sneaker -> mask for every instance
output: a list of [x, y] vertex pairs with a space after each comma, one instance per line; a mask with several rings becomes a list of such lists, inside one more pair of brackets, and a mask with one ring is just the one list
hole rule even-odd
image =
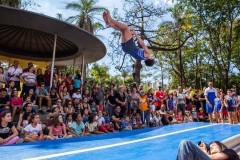
[[48, 107], [47, 112], [51, 112], [51, 109], [49, 108]]
[[43, 109], [39, 109], [39, 113], [43, 114], [45, 113], [41, 110]]

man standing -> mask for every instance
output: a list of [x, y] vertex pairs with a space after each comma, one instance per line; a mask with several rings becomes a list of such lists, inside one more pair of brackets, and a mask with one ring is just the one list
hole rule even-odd
[[183, 121], [184, 119], [185, 113], [186, 99], [186, 95], [181, 91], [183, 91], [181, 86], [178, 87], [177, 100], [177, 109], [182, 111], [182, 116], [183, 114], [182, 119]]
[[161, 109], [161, 105], [163, 104], [165, 98], [165, 94], [162, 90], [162, 86], [159, 86], [157, 91], [156, 91], [154, 95], [157, 100], [156, 105], [155, 103], [156, 109], [156, 110], [160, 110]]
[[116, 106], [120, 106], [121, 110], [121, 113], [124, 115], [126, 115], [127, 105], [127, 99], [124, 93], [124, 89], [121, 85], [118, 89], [118, 91], [115, 95]]
[[[28, 68], [23, 69], [23, 73], [29, 72], [29, 67], [30, 69], [33, 65], [33, 63], [31, 62], [28, 63]], [[33, 72], [35, 75], [35, 70]]]
[[212, 115], [214, 107], [214, 100], [216, 97], [216, 90], [217, 89], [213, 88], [213, 82], [209, 82], [208, 86], [209, 86], [205, 91], [204, 93], [206, 101], [206, 112], [208, 113], [208, 117], [210, 121], [211, 124], [212, 122]]
[[9, 76], [8, 81], [9, 81], [11, 80], [15, 82], [15, 89], [16, 87], [18, 91], [22, 90], [20, 88], [20, 77], [18, 77], [22, 74], [22, 70], [19, 66], [18, 67], [19, 63], [16, 59], [14, 62], [14, 65], [8, 69], [8, 78]]
[[51, 74], [51, 67], [49, 66], [47, 66], [46, 69], [44, 76], [45, 82], [45, 88], [49, 93], [50, 88], [50, 84]]
[[105, 93], [104, 83], [100, 83], [102, 84], [97, 88], [97, 97], [98, 101], [97, 103], [98, 105], [99, 101], [104, 101], [104, 97]]

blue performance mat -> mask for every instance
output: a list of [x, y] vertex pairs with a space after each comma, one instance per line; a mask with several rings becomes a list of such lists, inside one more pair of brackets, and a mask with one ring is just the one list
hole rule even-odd
[[171, 125], [158, 128], [151, 128], [118, 133], [84, 137], [47, 141], [20, 144], [0, 147], [0, 155], [2, 160], [14, 160], [22, 159], [26, 160], [49, 159], [64, 160], [68, 159], [75, 160], [81, 159], [86, 160], [119, 160], [126, 159], [133, 160], [131, 159], [146, 160], [175, 160], [176, 158], [178, 146], [182, 139], [187, 139], [192, 141], [196, 144], [201, 140], [208, 143], [214, 140], [221, 141], [240, 133], [240, 125], [219, 124], [199, 123], [184, 123], [186, 124]]

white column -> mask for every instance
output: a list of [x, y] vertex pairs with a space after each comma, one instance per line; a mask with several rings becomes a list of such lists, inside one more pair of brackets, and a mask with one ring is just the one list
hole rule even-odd
[[[84, 72], [84, 64], [85, 66], [84, 61], [84, 52], [83, 50], [82, 57], [82, 70], [81, 79], [82, 83], [81, 88], [84, 82], [83, 83], [83, 78], [84, 74], [83, 76]], [[81, 89], [81, 94], [82, 96], [83, 89]]]
[[56, 44], [57, 40], [57, 34], [55, 34], [54, 39], [53, 53], [52, 61], [51, 68], [51, 72], [50, 85], [50, 89], [52, 87], [53, 79], [54, 66], [55, 60]]

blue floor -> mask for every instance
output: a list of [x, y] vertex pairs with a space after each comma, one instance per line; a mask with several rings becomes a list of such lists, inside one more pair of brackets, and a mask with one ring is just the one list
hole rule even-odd
[[50, 159], [65, 160], [69, 159], [73, 160], [77, 159], [90, 160], [118, 160], [123, 159], [154, 160], [156, 159], [161, 160], [173, 160], [176, 158], [178, 146], [181, 140], [186, 139], [191, 140], [195, 143], [201, 140], [207, 143], [213, 140], [221, 141], [225, 139], [240, 133], [240, 126], [238, 125], [221, 124], [197, 123], [188, 123], [186, 124], [172, 125], [159, 128], [152, 128], [127, 132], [123, 132], [111, 134], [106, 134], [97, 136], [93, 136], [59, 140], [20, 144], [9, 146], [0, 147], [0, 155], [2, 160], [9, 159], [7, 160], [24, 159], [32, 160], [41, 159]]

